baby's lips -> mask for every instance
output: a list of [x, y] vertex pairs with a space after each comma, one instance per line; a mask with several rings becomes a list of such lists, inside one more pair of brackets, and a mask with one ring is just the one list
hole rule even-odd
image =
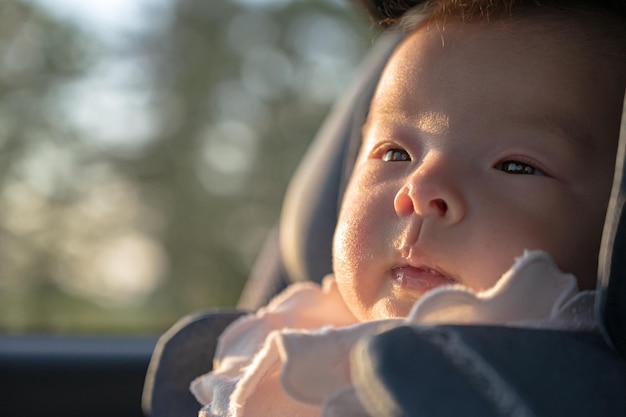
[[395, 282], [403, 289], [422, 292], [423, 293], [439, 286], [455, 284], [455, 280], [449, 277], [444, 273], [436, 269], [425, 266], [421, 266], [415, 267], [407, 265], [403, 265], [395, 268], [392, 271], [392, 276]]

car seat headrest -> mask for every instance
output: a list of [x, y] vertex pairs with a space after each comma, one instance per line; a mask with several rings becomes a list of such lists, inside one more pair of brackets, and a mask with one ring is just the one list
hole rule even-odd
[[599, 258], [598, 275], [598, 287], [599, 295], [596, 305], [596, 312], [606, 340], [626, 358], [626, 209], [624, 204], [626, 199], [626, 97], [623, 109], [620, 134], [617, 152], [614, 181], [605, 222]]
[[397, 33], [388, 33], [380, 36], [360, 66], [351, 83], [325, 121], [297, 169], [286, 191], [279, 227], [281, 251], [285, 268], [291, 281], [299, 281], [310, 280], [318, 282], [326, 275], [332, 272], [332, 239], [344, 188], [352, 170], [361, 139], [361, 127], [365, 121], [371, 100], [381, 73], [389, 57], [402, 36]]

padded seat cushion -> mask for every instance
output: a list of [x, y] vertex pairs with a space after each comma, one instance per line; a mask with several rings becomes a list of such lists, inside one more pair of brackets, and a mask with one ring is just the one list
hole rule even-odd
[[551, 417], [626, 416], [626, 363], [605, 344], [601, 335], [594, 333], [479, 326], [457, 326], [419, 327], [403, 326], [362, 341], [355, 349], [352, 359], [355, 382], [359, 396], [372, 416], [409, 416], [432, 417], [446, 416], [517, 417]]

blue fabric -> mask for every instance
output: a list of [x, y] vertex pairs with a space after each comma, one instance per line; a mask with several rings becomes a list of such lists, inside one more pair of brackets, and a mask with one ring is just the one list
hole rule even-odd
[[180, 320], [159, 339], [149, 365], [143, 392], [142, 407], [146, 416], [159, 417], [196, 417], [201, 406], [192, 395], [189, 389], [191, 381], [202, 374], [211, 371], [213, 358], [219, 336], [229, 324], [244, 313], [240, 311], [220, 311], [203, 312], [187, 316]]
[[417, 416], [421, 417], [466, 416], [495, 417], [515, 416], [522, 417], [551, 417], [626, 416], [626, 363], [607, 346], [599, 334], [591, 333], [480, 326], [441, 326], [429, 328], [405, 326], [391, 330], [364, 341], [355, 350], [352, 359], [357, 388], [371, 416]]

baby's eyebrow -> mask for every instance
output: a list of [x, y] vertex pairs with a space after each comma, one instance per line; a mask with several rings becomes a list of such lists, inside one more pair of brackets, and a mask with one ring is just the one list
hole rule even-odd
[[373, 126], [374, 122], [372, 119], [381, 118], [387, 121], [403, 122], [407, 124], [415, 127], [420, 131], [429, 134], [440, 134], [444, 133], [449, 129], [450, 125], [449, 117], [445, 113], [438, 111], [427, 111], [419, 112], [409, 120], [406, 116], [400, 116], [399, 114], [383, 109], [382, 111], [378, 111], [376, 117], [374, 117], [370, 114], [361, 128], [361, 137], [364, 138]]
[[553, 111], [549, 109], [538, 107], [531, 113], [523, 117], [523, 123], [546, 129], [565, 141], [565, 145], [574, 146], [582, 152], [586, 152], [591, 151], [594, 147], [595, 140], [590, 133], [580, 120], [569, 113], [564, 111]]

